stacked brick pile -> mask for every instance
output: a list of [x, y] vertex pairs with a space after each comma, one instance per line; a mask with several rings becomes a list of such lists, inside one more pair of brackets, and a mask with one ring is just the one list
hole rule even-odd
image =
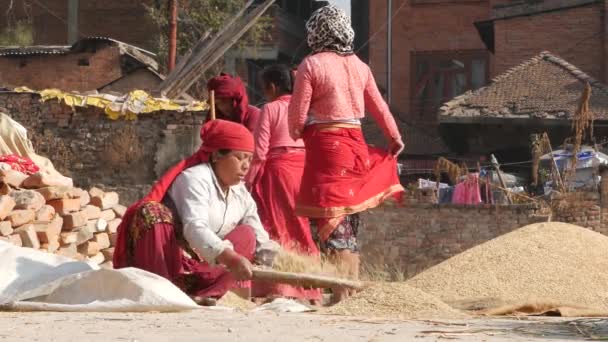
[[37, 174], [29, 176], [13, 170], [0, 170], [0, 239], [19, 246], [32, 248], [80, 260], [89, 260], [105, 267], [111, 267], [116, 231], [126, 208], [120, 204], [117, 192], [105, 192], [95, 187], [87, 191], [79, 188], [63, 185], [61, 181], [45, 175]]

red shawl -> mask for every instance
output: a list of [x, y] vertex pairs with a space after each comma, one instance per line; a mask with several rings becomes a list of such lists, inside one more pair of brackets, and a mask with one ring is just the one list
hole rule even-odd
[[234, 77], [228, 74], [222, 73], [220, 75], [215, 77], [208, 81], [207, 87], [209, 91], [213, 90], [217, 98], [229, 98], [233, 100], [234, 116], [240, 119], [240, 123], [244, 123], [248, 121], [247, 114], [248, 116], [248, 107], [249, 103], [247, 93], [244, 85], [242, 81], [239, 77]]
[[254, 152], [254, 140], [252, 135], [247, 128], [237, 123], [223, 120], [214, 120], [207, 123], [201, 128], [200, 137], [203, 142], [199, 150], [191, 156], [178, 163], [163, 175], [154, 185], [148, 195], [128, 208], [118, 229], [113, 264], [115, 268], [128, 267], [127, 256], [127, 242], [128, 232], [134, 213], [142, 203], [152, 201], [160, 202], [163, 198], [177, 176], [184, 170], [202, 163], [208, 162], [209, 158], [212, 153], [222, 149], [234, 150], [250, 152]]

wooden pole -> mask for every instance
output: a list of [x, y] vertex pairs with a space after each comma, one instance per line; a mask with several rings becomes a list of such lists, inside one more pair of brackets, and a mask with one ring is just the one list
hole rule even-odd
[[566, 189], [565, 188], [564, 182], [554, 157], [552, 148], [549, 137], [548, 136], [546, 132], [543, 135], [543, 139], [544, 139], [546, 143], [546, 147], [548, 148], [550, 155], [552, 163], [553, 168], [554, 168], [557, 179], [558, 185], [562, 191], [563, 192], [565, 193]]
[[506, 194], [507, 200], [509, 204], [513, 204], [512, 198], [510, 197], [510, 193], [507, 191], [505, 191], [507, 187], [503, 178], [500, 170], [500, 166], [495, 156], [492, 153], [491, 157], [491, 161], [497, 173], [501, 186], [504, 190], [502, 191]]
[[253, 267], [253, 280], [287, 284], [307, 288], [325, 288], [340, 287], [354, 289], [359, 291], [365, 289], [366, 285], [362, 282], [324, 276], [287, 272], [282, 272], [258, 268]]
[[169, 40], [168, 63], [167, 68], [170, 73], [175, 67], [176, 60], [177, 38], [177, 6], [178, 8], [177, 0], [169, 0], [169, 10], [170, 14], [169, 27]]
[[210, 119], [215, 121], [216, 117], [215, 98], [214, 94], [214, 90], [211, 90], [209, 94], [210, 100]]

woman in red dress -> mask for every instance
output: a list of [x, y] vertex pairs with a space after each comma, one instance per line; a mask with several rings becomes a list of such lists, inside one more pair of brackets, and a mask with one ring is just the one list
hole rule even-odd
[[[303, 138], [306, 146], [306, 162], [296, 208], [297, 214], [316, 219], [322, 249], [351, 277], [357, 278], [360, 264], [356, 237], [360, 224], [358, 213], [377, 206], [390, 197], [399, 197], [404, 191], [398, 178], [397, 158], [404, 146], [398, 127], [387, 105], [380, 94], [371, 71], [353, 52], [354, 33], [349, 18], [341, 9], [330, 5], [315, 11], [307, 23], [307, 41], [313, 52], [302, 61], [298, 68], [293, 95], [288, 110], [289, 129], [292, 139]], [[373, 148], [367, 145], [362, 133], [360, 120], [364, 117], [367, 110], [382, 129], [389, 142], [389, 151]], [[336, 300], [340, 300], [349, 293], [336, 290]]]
[[[252, 194], [257, 204], [261, 221], [273, 240], [278, 241], [282, 247], [295, 252], [320, 258], [319, 250], [312, 237], [308, 218], [298, 217], [295, 212], [295, 199], [299, 190], [305, 162], [305, 153], [304, 144], [301, 139], [295, 140], [289, 136], [287, 110], [291, 96], [293, 83], [290, 69], [283, 65], [274, 65], [262, 70], [261, 77], [264, 93], [268, 103], [263, 106], [258, 124], [254, 130], [255, 149], [251, 168], [246, 180], [252, 190]], [[272, 286], [265, 284], [254, 284], [253, 295], [259, 297], [278, 296], [305, 299], [317, 304], [321, 302], [321, 292], [317, 290], [307, 290], [285, 285]]]
[[234, 77], [225, 73], [208, 80], [207, 87], [209, 91], [213, 90], [215, 95], [215, 101], [217, 112], [217, 118], [235, 122], [242, 124], [252, 132], [256, 126], [260, 113], [260, 109], [249, 104], [248, 96], [244, 85], [242, 81], [239, 77]]

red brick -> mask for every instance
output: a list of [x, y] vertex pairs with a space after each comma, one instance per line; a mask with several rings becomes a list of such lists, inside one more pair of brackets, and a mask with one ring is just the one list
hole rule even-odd
[[70, 213], [79, 211], [81, 208], [79, 198], [73, 199], [62, 199], [52, 200], [47, 203], [53, 207], [57, 213], [63, 216], [70, 214]]
[[33, 225], [36, 231], [38, 238], [41, 243], [50, 243], [58, 240], [62, 230], [63, 220], [60, 216], [56, 216], [50, 223], [34, 223]]
[[97, 242], [93, 241], [88, 241], [78, 246], [78, 253], [82, 254], [86, 256], [93, 256], [100, 252], [100, 248]]
[[101, 212], [100, 217], [101, 218], [108, 222], [116, 218], [116, 215], [114, 211], [110, 209], [109, 210], [105, 210]]
[[78, 253], [76, 244], [71, 244], [64, 246], [60, 247], [56, 253], [58, 255], [60, 255], [66, 257], [75, 259], [76, 258]]
[[111, 209], [119, 203], [119, 195], [115, 192], [109, 192], [102, 195], [98, 194], [94, 196], [92, 194], [98, 192], [90, 192], [91, 196], [91, 204], [97, 206], [103, 210]]
[[80, 228], [76, 228], [73, 232], [77, 233], [77, 238], [76, 245], [79, 245], [85, 243], [85, 242], [90, 240], [94, 237], [93, 233], [88, 230], [87, 227], [78, 227]]
[[40, 249], [40, 243], [38, 239], [36, 231], [33, 225], [29, 224], [20, 227], [15, 229], [15, 233], [19, 234], [22, 241], [23, 247], [28, 247], [36, 249]]
[[55, 210], [52, 206], [48, 205], [44, 205], [41, 209], [36, 212], [36, 216], [35, 220], [38, 222], [51, 222], [53, 218], [54, 218], [56, 214]]
[[5, 195], [1, 196], [0, 197], [0, 220], [3, 220], [7, 218], [10, 213], [14, 208], [16, 204], [13, 198], [9, 196]]
[[72, 213], [63, 217], [64, 218], [63, 223], [63, 230], [67, 231], [71, 231], [75, 228], [82, 227], [87, 225], [88, 219], [86, 213], [87, 212], [81, 211], [73, 213]]
[[0, 221], [0, 236], [8, 236], [12, 234], [13, 232], [12, 224], [8, 221]]
[[106, 260], [113, 260], [114, 252], [115, 249], [112, 246], [111, 248], [107, 248], [102, 250], [101, 252], [103, 253]]
[[21, 186], [23, 182], [28, 176], [20, 172], [13, 170], [0, 170], [0, 181], [4, 182], [4, 183], [9, 185], [12, 187], [17, 188], [21, 187]]
[[118, 226], [121, 224], [122, 220], [120, 219], [115, 219], [108, 222], [107, 231], [109, 234], [113, 234], [117, 232]]
[[97, 242], [98, 245], [100, 249], [105, 249], [110, 247], [110, 242], [109, 235], [106, 233], [97, 233], [94, 238], [93, 241]]
[[68, 179], [57, 176], [40, 172], [35, 174], [34, 174], [25, 179], [22, 185], [25, 188], [35, 189], [47, 187], [58, 186], [71, 186], [71, 182]]
[[34, 189], [44, 197], [46, 201], [61, 199], [78, 198], [80, 195], [79, 189], [74, 188], [65, 186], [59, 186], [55, 187], [47, 187], [38, 189]]
[[9, 214], [8, 219], [13, 227], [18, 227], [30, 223], [34, 221], [36, 215], [34, 211], [30, 210], [14, 210]]
[[40, 248], [42, 250], [47, 252], [52, 253], [56, 252], [60, 247], [60, 245], [58, 241], [52, 241], [48, 243], [43, 243]]
[[92, 205], [86, 205], [84, 209], [82, 210], [87, 213], [86, 214], [89, 220], [92, 220], [100, 218], [102, 213], [100, 208], [96, 206]]
[[99, 252], [92, 256], [88, 256], [88, 260], [98, 265], [99, 265], [103, 264], [106, 259], [105, 258], [103, 253]]
[[76, 232], [63, 232], [61, 233], [60, 234], [60, 238], [59, 240], [62, 245], [76, 244], [78, 237], [78, 233]]
[[128, 208], [124, 206], [119, 204], [117, 205], [115, 205], [112, 209], [115, 213], [118, 218], [120, 218], [124, 217], [124, 215], [127, 209]]

